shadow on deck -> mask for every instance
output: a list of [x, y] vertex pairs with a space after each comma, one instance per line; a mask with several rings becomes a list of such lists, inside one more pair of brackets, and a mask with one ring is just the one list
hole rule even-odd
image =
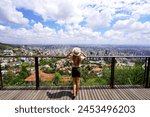
[[[150, 90], [149, 88], [145, 88], [141, 86], [132, 86], [122, 85], [124, 86], [119, 85], [117, 86], [115, 85], [114, 89], [111, 89], [110, 86], [83, 86], [81, 87], [78, 95], [75, 99], [78, 100], [150, 100]], [[71, 87], [65, 87], [59, 86], [55, 87], [40, 87], [40, 90], [35, 90], [35, 87], [17, 87], [12, 86], [14, 87], [4, 87], [3, 90], [0, 90], [0, 100], [71, 100], [72, 95], [72, 91]]]

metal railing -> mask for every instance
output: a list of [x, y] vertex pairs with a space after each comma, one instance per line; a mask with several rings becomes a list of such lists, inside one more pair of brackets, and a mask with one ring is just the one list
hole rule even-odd
[[[149, 88], [150, 86], [149, 72], [150, 70], [150, 56], [97, 56], [99, 57], [95, 56], [90, 56], [85, 59], [90, 60], [98, 60], [102, 58], [106, 58], [111, 59], [111, 70], [110, 83], [110, 87], [113, 88], [114, 88], [115, 72], [115, 67], [116, 61], [115, 63], [116, 58], [141, 58], [145, 59], [145, 63], [144, 76], [144, 82], [143, 84], [145, 88]], [[0, 56], [0, 58], [14, 58], [23, 57], [30, 58], [34, 58], [35, 65], [35, 69], [36, 85], [36, 86], [37, 91], [40, 87], [39, 72], [39, 63], [38, 61], [39, 57], [42, 58], [59, 58], [61, 59], [66, 57], [58, 56]], [[2, 74], [1, 63], [0, 66], [0, 89], [4, 88], [3, 87], [3, 81]]]

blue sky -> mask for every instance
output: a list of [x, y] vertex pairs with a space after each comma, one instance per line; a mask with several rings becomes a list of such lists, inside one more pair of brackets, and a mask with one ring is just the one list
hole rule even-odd
[[148, 0], [35, 0], [0, 0], [0, 42], [4, 43], [23, 44], [111, 44], [140, 45], [150, 45], [150, 1]]

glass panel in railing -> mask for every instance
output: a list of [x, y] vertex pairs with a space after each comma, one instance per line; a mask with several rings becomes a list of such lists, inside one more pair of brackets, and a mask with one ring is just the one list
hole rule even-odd
[[3, 82], [4, 87], [11, 86], [11, 87], [20, 86], [32, 86], [36, 83], [32, 82], [30, 82], [31, 80], [32, 79], [28, 77], [34, 72], [34, 60], [33, 58], [19, 57], [5, 57], [3, 58], [2, 59], [1, 65], [2, 69], [2, 72], [1, 70], [2, 74]]
[[92, 57], [91, 57], [90, 58], [89, 57], [87, 61], [86, 59], [83, 63], [83, 66], [81, 70], [81, 75], [82, 73], [81, 78], [82, 76], [81, 81], [81, 85], [85, 86], [89, 86], [98, 85], [96, 86], [103, 85], [107, 85], [109, 84], [110, 76], [110, 68], [111, 62], [109, 58]]
[[[72, 63], [69, 59], [63, 58], [46, 58], [42, 57], [44, 58], [39, 58], [39, 70], [40, 82], [40, 86], [72, 86], [73, 79], [72, 78]], [[91, 57], [89, 58], [85, 58], [87, 59], [83, 60], [80, 66], [81, 77], [80, 78], [81, 82], [81, 86], [93, 86], [98, 85], [96, 86], [103, 85], [108, 85], [109, 83], [110, 77], [110, 73], [111, 59], [109, 58]]]
[[61, 77], [62, 79], [63, 72], [61, 72], [60, 68], [61, 67], [57, 66], [57, 62], [61, 59], [57, 58], [41, 57], [43, 58], [39, 57], [39, 74], [40, 82], [40, 86], [58, 86], [62, 84], [61, 81]]
[[145, 63], [145, 58], [116, 58], [115, 74], [115, 85], [132, 85], [130, 86], [137, 85], [143, 85], [144, 79]]

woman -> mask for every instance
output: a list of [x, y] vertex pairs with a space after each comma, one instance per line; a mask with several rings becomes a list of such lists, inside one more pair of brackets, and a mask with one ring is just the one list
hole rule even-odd
[[80, 48], [76, 47], [74, 48], [73, 49], [69, 54], [68, 52], [68, 55], [66, 57], [71, 59], [72, 63], [72, 71], [73, 85], [73, 99], [76, 97], [79, 91], [80, 83], [80, 66], [81, 62], [86, 56], [81, 50]]

